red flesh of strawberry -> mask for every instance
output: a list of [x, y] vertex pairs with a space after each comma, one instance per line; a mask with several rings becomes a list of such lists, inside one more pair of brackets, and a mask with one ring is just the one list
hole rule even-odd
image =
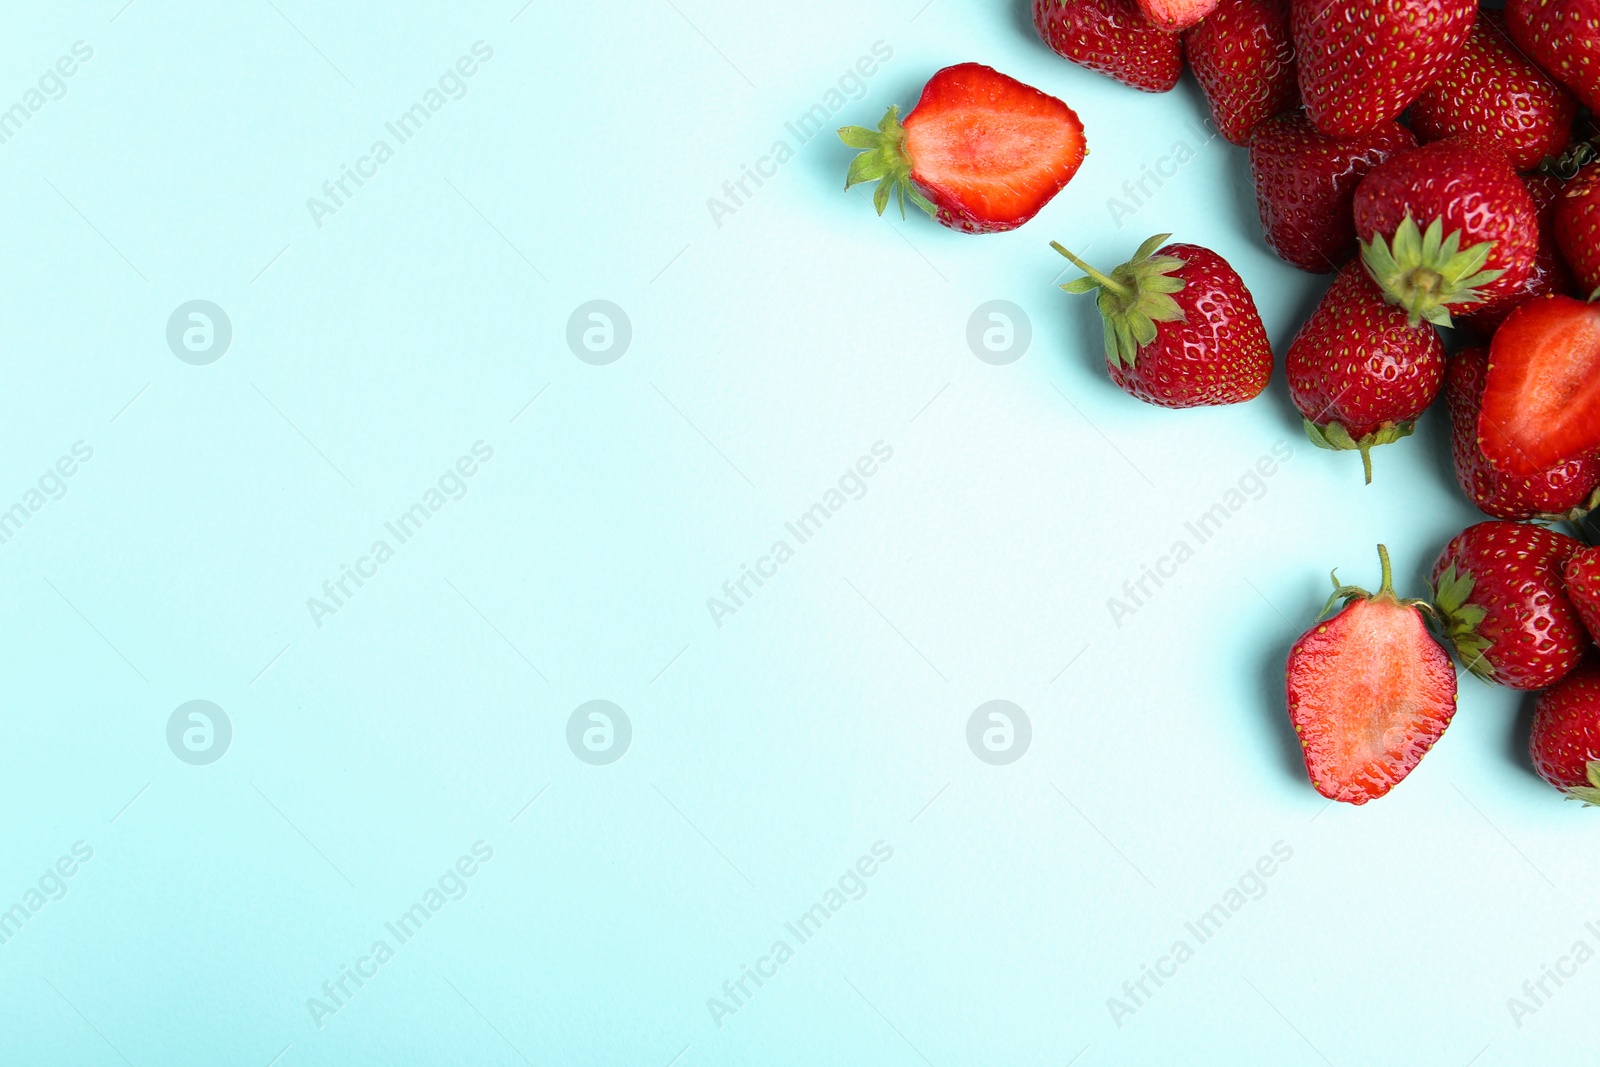
[[1478, 429], [1479, 445], [1495, 468], [1512, 475], [1530, 477], [1557, 465], [1600, 453], [1600, 306], [1555, 294], [1530, 301], [1514, 311], [1493, 337]]

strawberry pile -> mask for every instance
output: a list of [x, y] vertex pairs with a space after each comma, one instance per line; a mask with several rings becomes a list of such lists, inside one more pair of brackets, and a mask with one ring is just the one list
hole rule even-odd
[[[1308, 438], [1321, 449], [1358, 453], [1370, 484], [1374, 449], [1412, 436], [1419, 416], [1443, 398], [1458, 484], [1486, 516], [1444, 547], [1426, 599], [1396, 596], [1387, 551], [1379, 546], [1384, 578], [1377, 594], [1338, 584], [1326, 610], [1345, 607], [1296, 641], [1286, 667], [1287, 708], [1317, 791], [1356, 805], [1389, 792], [1442, 735], [1456, 708], [1454, 657], [1478, 679], [1539, 694], [1530, 752], [1537, 772], [1567, 794], [1600, 806], [1600, 550], [1557, 530], [1600, 507], [1600, 0], [1509, 0], [1503, 12], [1468, 0], [1032, 0], [1037, 35], [1057, 55], [1144, 92], [1167, 93], [1191, 70], [1222, 139], [1246, 149], [1265, 245], [1292, 267], [1333, 278], [1284, 354], [1284, 377]], [[858, 152], [845, 186], [876, 180], [875, 207], [910, 200], [944, 225], [970, 234], [1012, 230], [1036, 216], [1073, 178], [1088, 154], [1082, 121], [1059, 99], [977, 63], [937, 71], [903, 120], [892, 106], [875, 130], [847, 126], [839, 136]], [[1266, 391], [1276, 362], [1250, 290], [1222, 255], [1160, 234], [1115, 268], [1095, 268], [1055, 241], [1051, 245], [1084, 273], [1061, 288], [1096, 298], [1110, 380], [1140, 401], [1171, 408], [1248, 402]]]

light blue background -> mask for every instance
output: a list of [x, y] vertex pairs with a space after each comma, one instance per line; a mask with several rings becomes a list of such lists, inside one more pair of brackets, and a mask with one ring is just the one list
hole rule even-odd
[[[1160, 230], [1217, 248], [1251, 284], [1280, 355], [1324, 284], [1280, 264], [1261, 246], [1242, 152], [1195, 135], [1204, 111], [1192, 83], [1155, 98], [1070, 66], [1038, 45], [1019, 2], [736, 5], [680, 0], [604, 5], [104, 2], [10, 5], [0, 33], [0, 105], [9, 106], [80, 39], [94, 56], [0, 151], [7, 386], [0, 394], [0, 506], [10, 506], [80, 439], [94, 455], [0, 552], [6, 627], [0, 907], [11, 905], [78, 840], [95, 854], [0, 952], [0, 1061], [9, 1064], [708, 1064], [1547, 1063], [1588, 1046], [1598, 963], [1516, 1027], [1505, 1002], [1599, 920], [1596, 814], [1559, 801], [1525, 766], [1526, 699], [1464, 680], [1458, 721], [1417, 772], [1381, 804], [1331, 808], [1307, 785], [1281, 704], [1281, 659], [1326, 597], [1328, 568], [1370, 585], [1383, 539], [1412, 595], [1445, 539], [1475, 518], [1452, 481], [1438, 412], [1409, 441], [1380, 450], [1369, 489], [1355, 461], [1305, 444], [1281, 379], [1248, 406], [1174, 413], [1135, 403], [1106, 381], [1091, 302], [1062, 295], [1053, 237], [1108, 265]], [[944, 64], [978, 59], [1063, 97], [1082, 114], [1092, 154], [1072, 185], [1021, 232], [978, 238], [871, 213], [868, 192], [840, 190], [849, 152], [828, 135], [807, 143], [719, 226], [706, 206], [880, 40], [894, 53], [830, 124], [871, 123]], [[714, 626], [705, 603], [880, 440], [894, 457], [741, 611]], [[1105, 604], [1280, 441], [1294, 457], [1152, 600], [1117, 628]], [[320, 629], [305, 605], [480, 440], [494, 459]], [[479, 840], [494, 859], [320, 1029], [306, 1005]], [[479, 40], [494, 57], [320, 229], [305, 205]], [[720, 1028], [706, 1006], [879, 840], [894, 851], [866, 887]], [[1280, 841], [1294, 852], [1253, 900], [1119, 1028], [1106, 1005]], [[968, 715], [990, 699], [1014, 700], [1032, 719], [1032, 747], [1009, 767], [982, 764], [964, 741]], [[168, 315], [190, 299], [214, 300], [232, 319], [232, 347], [208, 367], [180, 362], [164, 340]], [[966, 345], [968, 316], [991, 298], [1017, 302], [1032, 319], [1032, 347], [1011, 366], [986, 365]], [[219, 763], [190, 767], [166, 747], [167, 717], [191, 698], [224, 707], [235, 735]], [[609, 767], [581, 763], [564, 740], [572, 709], [600, 697], [627, 710], [633, 745]], [[581, 363], [564, 341], [569, 314], [592, 298], [625, 308], [633, 344], [609, 367]], [[1183, 140], [1196, 155], [1120, 228], [1107, 201]]]

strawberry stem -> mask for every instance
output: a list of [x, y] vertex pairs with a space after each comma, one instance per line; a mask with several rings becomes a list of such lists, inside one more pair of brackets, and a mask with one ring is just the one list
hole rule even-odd
[[1392, 580], [1392, 570], [1390, 558], [1386, 546], [1380, 543], [1377, 547], [1380, 559], [1381, 569], [1381, 584], [1377, 595], [1381, 597], [1386, 595], [1392, 598], [1395, 597]]
[[1072, 253], [1058, 242], [1052, 240], [1051, 247], [1080, 269], [1101, 287], [1125, 299], [1129, 298], [1132, 294], [1130, 289], [1099, 271]]

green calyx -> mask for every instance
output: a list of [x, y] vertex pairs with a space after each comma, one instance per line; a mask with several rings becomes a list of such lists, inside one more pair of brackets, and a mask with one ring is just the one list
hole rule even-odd
[[1478, 288], [1497, 280], [1505, 271], [1483, 269], [1496, 243], [1488, 240], [1461, 250], [1461, 231], [1454, 231], [1444, 237], [1441, 219], [1434, 219], [1423, 232], [1408, 213], [1389, 244], [1380, 233], [1361, 245], [1363, 263], [1389, 303], [1405, 309], [1412, 327], [1424, 321], [1447, 327], [1452, 325], [1447, 306], [1482, 302]]
[[1559, 156], [1546, 157], [1537, 167], [1538, 171], [1559, 180], [1566, 181], [1573, 179], [1584, 166], [1600, 158], [1600, 137], [1590, 140], [1576, 143]]
[[1387, 600], [1403, 606], [1415, 608], [1431, 613], [1433, 607], [1425, 600], [1399, 598], [1394, 591], [1391, 561], [1386, 546], [1380, 543], [1377, 547], [1381, 568], [1381, 585], [1376, 595], [1359, 586], [1341, 584], [1334, 569], [1330, 574], [1334, 589], [1322, 611], [1322, 615], [1328, 614], [1336, 604], [1342, 603], [1347, 606], [1356, 600]]
[[1559, 513], [1538, 513], [1530, 517], [1535, 521], [1551, 523], [1564, 521], [1576, 525], [1581, 523], [1593, 512], [1600, 508], [1600, 487], [1597, 487], [1584, 502], [1565, 512]]
[[1185, 283], [1172, 275], [1185, 265], [1185, 260], [1172, 256], [1158, 256], [1154, 253], [1169, 239], [1170, 233], [1151, 236], [1140, 246], [1132, 259], [1105, 274], [1086, 263], [1056, 241], [1050, 244], [1055, 250], [1084, 272], [1086, 276], [1060, 286], [1066, 292], [1080, 294], [1098, 290], [1097, 304], [1103, 320], [1106, 358], [1113, 365], [1132, 369], [1139, 349], [1157, 338], [1157, 323], [1184, 321], [1185, 314], [1172, 295], [1182, 290]]
[[1319, 425], [1308, 419], [1303, 419], [1304, 430], [1309, 440], [1317, 447], [1330, 450], [1358, 450], [1361, 454], [1366, 484], [1372, 484], [1372, 468], [1370, 452], [1373, 447], [1392, 443], [1412, 434], [1414, 429], [1414, 421], [1382, 424], [1379, 429], [1358, 439], [1353, 438], [1346, 428], [1337, 421]]
[[857, 126], [847, 126], [838, 130], [839, 137], [849, 147], [861, 150], [859, 155], [853, 160], [847, 174], [846, 189], [863, 182], [875, 181], [879, 183], [872, 200], [880, 217], [893, 194], [904, 218], [907, 198], [931, 216], [936, 213], [936, 208], [918, 188], [912, 178], [912, 162], [905, 150], [906, 133], [898, 117], [899, 107], [891, 106], [875, 130]]
[[1433, 603], [1444, 637], [1451, 642], [1464, 666], [1477, 677], [1485, 681], [1493, 681], [1493, 668], [1485, 656], [1494, 643], [1477, 631], [1486, 616], [1486, 609], [1469, 601], [1476, 582], [1470, 572], [1458, 571], [1452, 562], [1440, 575], [1433, 591]]
[[1586, 765], [1586, 776], [1589, 784], [1585, 786], [1579, 786], [1569, 787], [1566, 792], [1569, 799], [1577, 799], [1590, 806], [1600, 806], [1600, 761], [1588, 761]]

